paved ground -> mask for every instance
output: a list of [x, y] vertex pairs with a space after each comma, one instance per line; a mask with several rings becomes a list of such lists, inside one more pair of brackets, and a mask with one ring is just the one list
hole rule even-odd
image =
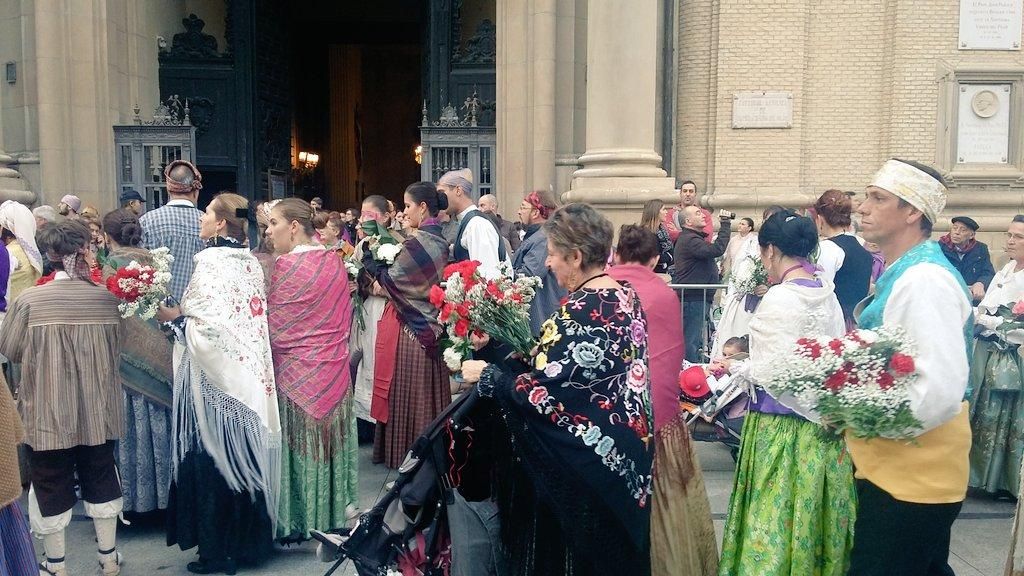
[[[973, 499], [966, 502], [960, 517], [954, 526], [951, 563], [959, 576], [1002, 576], [1014, 510], [1012, 503]], [[193, 551], [185, 552], [165, 546], [163, 530], [158, 527], [133, 526], [119, 528], [119, 548], [126, 557], [127, 563], [122, 573], [126, 575], [186, 575], [185, 564], [196, 557]], [[733, 464], [727, 450], [720, 445], [699, 443], [698, 451], [704, 473], [719, 542], [733, 480]], [[95, 546], [91, 522], [78, 508], [68, 534], [68, 567], [70, 576], [96, 573]], [[248, 575], [324, 574], [329, 565], [316, 561], [313, 545], [307, 543], [278, 551], [272, 560], [258, 570], [243, 571]], [[394, 474], [369, 462], [369, 448], [361, 449], [360, 505], [365, 508], [375, 501], [384, 484], [392, 479]], [[354, 575], [350, 568], [335, 573], [347, 576]], [[42, 551], [41, 543], [37, 542], [37, 550]]]

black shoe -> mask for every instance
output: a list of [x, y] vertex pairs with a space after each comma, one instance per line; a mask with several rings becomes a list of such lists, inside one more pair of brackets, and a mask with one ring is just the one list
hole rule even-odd
[[186, 567], [189, 572], [195, 574], [212, 574], [222, 572], [227, 575], [232, 576], [236, 574], [237, 568], [236, 562], [230, 559], [220, 560], [208, 560], [200, 559], [200, 560], [188, 563]]

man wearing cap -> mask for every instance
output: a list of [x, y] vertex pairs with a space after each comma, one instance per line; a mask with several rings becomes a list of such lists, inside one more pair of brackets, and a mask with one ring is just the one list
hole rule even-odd
[[140, 219], [143, 246], [150, 250], [160, 247], [168, 247], [174, 259], [171, 266], [170, 291], [173, 297], [180, 301], [190, 279], [195, 266], [193, 257], [206, 246], [199, 236], [201, 212], [196, 208], [202, 177], [200, 172], [192, 163], [177, 159], [166, 166], [164, 173], [167, 191], [170, 199], [165, 205], [155, 210], [146, 212]]
[[945, 255], [960, 274], [971, 292], [972, 300], [976, 302], [982, 299], [995, 273], [987, 245], [976, 240], [975, 236], [979, 226], [977, 222], [968, 216], [958, 216], [951, 219], [952, 225], [949, 233], [941, 237], [939, 242]]
[[122, 208], [130, 210], [140, 217], [145, 211], [145, 200], [141, 194], [132, 188], [132, 190], [122, 191], [119, 198], [120, 207]]
[[448, 214], [458, 220], [459, 225], [455, 241], [452, 246], [452, 262], [458, 262], [468, 260], [480, 261], [479, 273], [486, 279], [496, 279], [501, 273], [499, 266], [502, 262], [512, 266], [499, 233], [493, 222], [484, 216], [474, 203], [472, 196], [472, 172], [468, 169], [446, 172], [437, 183], [437, 192], [446, 194], [448, 202]]
[[68, 217], [77, 216], [79, 211], [81, 208], [81, 200], [77, 196], [68, 194], [62, 197], [58, 206], [58, 213], [63, 216]]
[[890, 159], [875, 176], [860, 207], [863, 237], [879, 246], [889, 266], [877, 280], [875, 294], [859, 304], [855, 312], [860, 328], [875, 329], [886, 326], [901, 327], [916, 344], [914, 361], [917, 378], [909, 386], [910, 408], [923, 429], [913, 440], [879, 438], [859, 439], [847, 434], [846, 443], [856, 468], [858, 507], [849, 575], [911, 575], [954, 574], [948, 563], [951, 527], [966, 495], [971, 438], [967, 405], [963, 400], [968, 380], [968, 360], [973, 322], [968, 289], [937, 243], [928, 239], [933, 225], [945, 205], [947, 190], [939, 172], [918, 163]]

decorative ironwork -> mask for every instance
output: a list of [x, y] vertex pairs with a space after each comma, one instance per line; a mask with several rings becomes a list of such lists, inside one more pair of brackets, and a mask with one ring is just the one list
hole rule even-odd
[[143, 121], [140, 115], [141, 108], [137, 105], [134, 106], [134, 122], [136, 125], [159, 126], [192, 126], [191, 121], [189, 103], [187, 98], [183, 103], [178, 95], [172, 95], [154, 109], [152, 121]]
[[182, 19], [182, 23], [186, 31], [174, 35], [170, 49], [162, 52], [159, 56], [185, 60], [200, 60], [223, 59], [226, 55], [219, 52], [216, 38], [212, 35], [203, 33], [205, 22], [194, 14], [190, 14], [187, 18]]
[[449, 102], [442, 110], [439, 120], [434, 122], [432, 126], [445, 128], [460, 127], [464, 127], [469, 124], [465, 121], [460, 119], [457, 111], [453, 105]]
[[476, 90], [475, 89], [471, 96], [467, 97], [464, 102], [462, 109], [467, 111], [465, 122], [471, 127], [477, 127], [478, 123], [478, 116], [481, 109], [481, 101], [479, 98]]

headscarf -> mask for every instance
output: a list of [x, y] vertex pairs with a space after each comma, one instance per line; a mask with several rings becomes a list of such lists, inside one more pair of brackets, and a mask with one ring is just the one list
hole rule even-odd
[[[164, 170], [164, 175], [168, 192], [174, 194], [190, 194], [194, 192], [198, 192], [203, 187], [201, 183], [202, 176], [199, 170], [190, 162], [183, 160], [176, 160], [169, 163]], [[173, 169], [180, 165], [187, 166], [192, 172], [194, 176], [193, 181], [189, 184], [177, 181], [171, 178], [170, 174]]]
[[524, 200], [537, 210], [542, 218], [547, 219], [553, 211], [553, 207], [545, 205], [538, 192], [536, 191], [531, 191]]
[[24, 205], [11, 199], [0, 204], [0, 227], [13, 233], [17, 241], [26, 254], [32, 267], [41, 275], [42, 271], [42, 258], [35, 241], [36, 229], [36, 221], [31, 211]]
[[450, 171], [444, 174], [438, 182], [439, 184], [461, 188], [467, 196], [472, 194], [473, 186], [473, 174], [470, 169], [465, 168], [460, 170]]
[[922, 212], [931, 223], [937, 223], [939, 214], [944, 208], [946, 203], [947, 189], [943, 184], [925, 172], [909, 164], [893, 159], [887, 161], [876, 174], [870, 185], [886, 190], [907, 202]]

